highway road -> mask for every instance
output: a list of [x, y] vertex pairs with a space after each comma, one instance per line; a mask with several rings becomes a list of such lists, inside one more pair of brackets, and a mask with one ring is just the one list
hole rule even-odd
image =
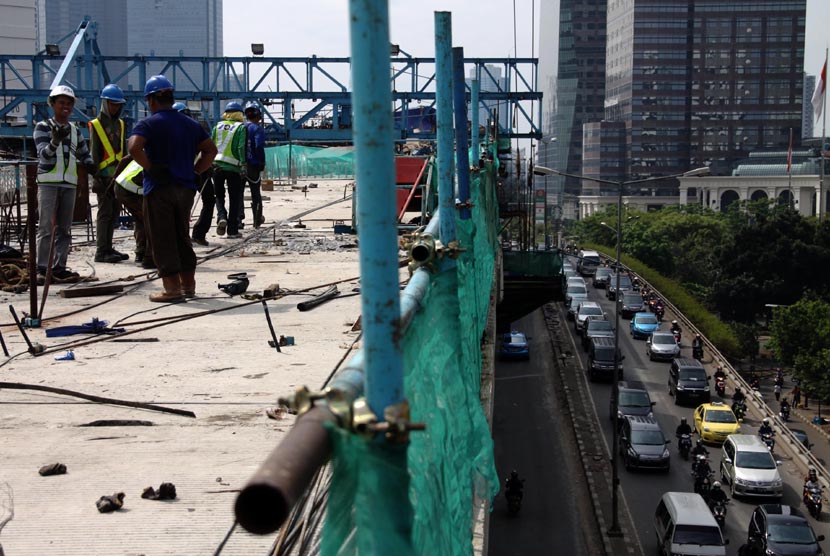
[[[655, 404], [654, 415], [667, 437], [672, 439], [670, 450], [672, 455], [671, 470], [667, 473], [626, 471], [620, 461], [620, 479], [625, 502], [621, 507], [630, 509], [644, 554], [656, 554], [657, 545], [652, 524], [653, 513], [660, 496], [667, 491], [692, 491], [690, 463], [680, 459], [673, 433], [683, 415], [692, 424], [694, 407], [677, 406], [667, 390], [668, 362], [651, 362], [645, 354], [645, 341], [633, 339], [629, 333], [629, 320], [620, 319], [620, 345], [624, 357], [625, 378], [645, 383]], [[732, 500], [728, 510], [725, 537], [729, 539], [728, 554], [737, 554], [740, 546], [745, 542], [748, 523], [752, 511], [758, 503], [775, 501], [750, 499]], [[783, 448], [777, 445], [775, 450], [776, 458], [781, 462], [779, 469], [785, 482], [785, 492], [783, 503], [801, 507], [801, 488], [805, 469], [797, 465]], [[612, 441], [612, 429], [610, 417], [611, 383], [590, 383], [590, 390], [596, 410], [599, 415], [606, 444], [610, 448]], [[592, 288], [591, 280], [587, 280], [590, 299], [599, 302], [611, 321], [614, 317], [614, 302], [605, 299], [605, 290]], [[821, 522], [808, 518], [815, 531], [830, 538], [830, 520], [825, 509]], [[759, 423], [759, 416], [750, 414], [742, 425], [742, 433], [756, 434]], [[709, 445], [710, 463], [717, 473], [716, 478], [720, 478], [719, 470], [721, 455], [719, 446]], [[585, 354], [572, 327], [572, 321], [567, 321], [570, 326], [574, 353], [579, 353], [583, 369], [585, 365]], [[687, 337], [682, 350], [684, 356], [691, 357], [691, 349]], [[710, 355], [704, 358], [709, 374], [714, 372]], [[559, 309], [565, 322], [564, 310], [559, 303]], [[668, 329], [669, 315], [662, 328]], [[712, 400], [719, 400], [712, 388]], [[730, 387], [725, 395], [732, 396]]]

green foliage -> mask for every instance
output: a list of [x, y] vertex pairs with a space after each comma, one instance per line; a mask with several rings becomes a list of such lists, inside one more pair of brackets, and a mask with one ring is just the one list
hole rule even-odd
[[759, 349], [759, 328], [757, 324], [753, 323], [732, 323], [731, 326], [738, 340], [739, 354], [742, 358], [749, 358], [753, 363], [757, 356]]
[[[729, 325], [710, 312], [696, 299], [692, 296], [679, 284], [675, 281], [662, 275], [654, 269], [633, 257], [623, 254], [622, 262], [658, 290], [668, 300], [674, 305], [727, 357], [738, 357], [741, 352], [740, 343], [735, 333]], [[603, 245], [593, 244], [584, 244], [584, 247], [594, 249], [612, 258], [616, 256], [614, 249]]]

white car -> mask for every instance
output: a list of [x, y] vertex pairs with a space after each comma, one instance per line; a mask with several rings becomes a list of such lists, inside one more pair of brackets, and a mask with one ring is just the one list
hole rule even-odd
[[567, 289], [565, 295], [565, 302], [568, 312], [567, 319], [574, 320], [577, 306], [582, 302], [587, 300], [588, 296], [587, 287], [583, 284], [572, 284], [567, 286]]
[[582, 301], [578, 306], [575, 313], [575, 319], [574, 323], [575, 331], [580, 335], [584, 332], [588, 317], [595, 317], [601, 319], [605, 319], [605, 313], [599, 305], [598, 303], [590, 301]]
[[651, 361], [658, 360], [665, 360], [670, 361], [680, 355], [680, 347], [675, 338], [673, 333], [669, 332], [654, 332], [646, 341], [646, 353]]

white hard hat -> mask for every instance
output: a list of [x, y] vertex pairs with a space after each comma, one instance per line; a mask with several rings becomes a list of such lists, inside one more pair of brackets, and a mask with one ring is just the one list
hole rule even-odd
[[51, 90], [49, 96], [50, 99], [59, 96], [67, 96], [73, 99], [76, 99], [73, 89], [65, 85], [58, 85]]

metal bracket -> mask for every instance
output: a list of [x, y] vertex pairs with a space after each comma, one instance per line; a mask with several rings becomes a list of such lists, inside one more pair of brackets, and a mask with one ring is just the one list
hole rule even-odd
[[427, 233], [416, 233], [402, 237], [401, 247], [408, 251], [411, 260], [407, 267], [411, 273], [421, 267], [425, 267], [431, 271], [435, 271], [436, 267], [435, 262], [446, 255], [453, 259], [457, 258], [461, 252], [467, 250], [459, 247], [458, 241], [454, 240], [446, 246], [431, 234]]
[[366, 437], [371, 438], [378, 434], [383, 434], [387, 441], [397, 444], [405, 444], [409, 442], [409, 431], [422, 431], [426, 429], [425, 423], [411, 423], [409, 403], [405, 400], [397, 404], [386, 407], [384, 411], [384, 421], [380, 422], [369, 407], [364, 398], [358, 398], [353, 405], [353, 416], [352, 427], [354, 431]]
[[463, 208], [470, 209], [472, 208], [476, 205], [469, 200], [465, 202], [456, 202], [455, 205], [456, 209], [465, 209]]

